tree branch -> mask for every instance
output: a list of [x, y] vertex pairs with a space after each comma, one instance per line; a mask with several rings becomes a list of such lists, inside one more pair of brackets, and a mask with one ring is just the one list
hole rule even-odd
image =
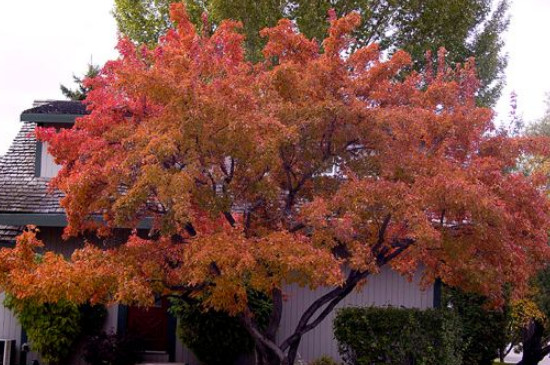
[[275, 342], [264, 336], [252, 320], [252, 315], [249, 309], [243, 315], [239, 316], [242, 323], [255, 340], [255, 342], [259, 343], [264, 346], [270, 350], [282, 361], [285, 357], [283, 350], [277, 346]]
[[226, 219], [232, 227], [235, 227], [236, 221], [232, 215], [229, 211], [224, 211], [223, 214]]
[[[343, 286], [334, 289], [314, 301], [307, 310], [303, 313], [294, 333], [281, 344], [280, 348], [284, 351], [295, 341], [299, 339], [304, 333], [305, 335], [304, 329], [308, 324], [309, 321], [318, 310], [335, 299], [345, 292], [349, 293], [356, 285], [359, 280], [356, 278], [361, 274], [355, 271], [351, 271], [349, 274], [347, 279]], [[320, 322], [320, 315], [314, 320]], [[308, 330], [309, 332], [313, 327]]]
[[377, 243], [373, 246], [372, 251], [375, 255], [377, 255], [381, 248], [385, 240], [385, 233], [389, 224], [391, 220], [391, 214], [387, 214], [383, 221], [378, 233], [378, 238]]
[[[306, 333], [312, 330], [318, 325], [333, 311], [337, 304], [341, 302], [357, 285], [360, 281], [371, 274], [367, 271], [363, 272], [351, 271], [343, 286], [335, 288], [328, 293], [322, 296], [312, 303], [302, 316], [293, 334], [286, 339], [279, 347], [284, 351], [301, 338]], [[394, 251], [377, 259], [379, 266], [383, 266], [399, 255], [412, 245], [415, 241], [411, 239], [404, 240], [395, 242], [392, 246], [396, 248]], [[324, 307], [326, 306], [316, 318], [311, 323], [310, 321], [317, 311]]]
[[269, 323], [265, 332], [267, 337], [272, 340], [274, 340], [279, 326], [282, 315], [282, 309], [283, 303], [281, 290], [278, 288], [274, 288], [272, 291], [272, 298], [273, 306], [271, 314], [269, 319]]

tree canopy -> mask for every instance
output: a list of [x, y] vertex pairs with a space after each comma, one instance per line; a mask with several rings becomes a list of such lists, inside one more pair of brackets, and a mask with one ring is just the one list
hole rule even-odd
[[[120, 58], [107, 63], [99, 75], [86, 83], [91, 89], [86, 100], [91, 114], [78, 119], [73, 129], [38, 129], [38, 139], [49, 142], [49, 150], [62, 167], [52, 186], [66, 194], [61, 203], [68, 216], [67, 236], [93, 231], [106, 236], [119, 226], [137, 230], [146, 219], [153, 222], [148, 235], [133, 234], [124, 245], [108, 249], [90, 244], [67, 259], [49, 252], [37, 263], [32, 252], [42, 245], [31, 230], [19, 237], [16, 248], [0, 250], [0, 286], [17, 297], [47, 302], [57, 300], [151, 304], [156, 293], [198, 297], [205, 307], [224, 311], [239, 317], [255, 341], [266, 364], [292, 364], [302, 335], [316, 327], [343, 298], [386, 264], [406, 276], [422, 268], [424, 285], [439, 277], [447, 284], [486, 294], [497, 303], [506, 284], [518, 296], [529, 278], [549, 256], [548, 237], [550, 207], [544, 191], [546, 176], [536, 173], [526, 176], [514, 168], [523, 152], [547, 154], [547, 138], [512, 138], [494, 130], [492, 110], [475, 105], [478, 87], [473, 60], [452, 69], [446, 65], [444, 49], [439, 52], [439, 64], [420, 73], [412, 70], [412, 58], [401, 50], [384, 60], [376, 43], [361, 47], [346, 56], [361, 18], [356, 12], [339, 19], [333, 14], [327, 38], [320, 44], [301, 35], [287, 18], [260, 34], [267, 39], [262, 63], [247, 62], [239, 22], [222, 21], [211, 34], [197, 31], [181, 3], [170, 11], [177, 26], [166, 34], [155, 48], [141, 47], [124, 38], [119, 44]], [[293, 282], [312, 288], [328, 285], [331, 289], [312, 303], [289, 338], [276, 342], [275, 334], [281, 318], [284, 286]], [[266, 329], [259, 328], [247, 303], [250, 290], [269, 294], [274, 306]]]
[[[405, 50], [411, 55], [414, 67], [419, 70], [426, 66], [425, 53], [430, 50], [434, 57], [440, 47], [444, 47], [448, 50], [447, 59], [449, 63], [466, 62], [469, 57], [476, 56], [476, 67], [481, 85], [477, 100], [483, 105], [493, 105], [499, 98], [504, 81], [504, 72], [507, 62], [503, 49], [504, 44], [501, 35], [508, 27], [508, 0], [501, 0], [492, 8], [492, 0], [458, 0], [452, 1], [430, 0], [346, 0], [326, 1], [236, 0], [232, 1], [218, 0], [185, 0], [190, 13], [190, 19], [197, 27], [210, 29], [224, 19], [233, 19], [243, 22], [242, 32], [246, 37], [246, 46], [248, 58], [254, 61], [261, 59], [261, 51], [266, 42], [259, 36], [259, 31], [266, 27], [274, 27], [280, 18], [285, 17], [294, 21], [305, 36], [320, 41], [326, 38], [328, 29], [327, 13], [332, 8], [339, 18], [355, 10], [361, 14], [362, 22], [354, 31], [354, 40], [350, 46], [355, 49], [375, 42], [379, 43], [381, 51], [392, 53], [399, 49]], [[114, 14], [120, 31], [138, 44], [155, 45], [160, 37], [171, 25], [168, 15], [169, 5], [179, 0], [115, 0]], [[207, 11], [210, 24], [200, 15]]]

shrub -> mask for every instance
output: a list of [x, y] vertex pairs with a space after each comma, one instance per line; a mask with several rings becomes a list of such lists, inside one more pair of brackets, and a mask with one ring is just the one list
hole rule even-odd
[[[178, 318], [178, 336], [182, 341], [195, 355], [201, 362], [210, 365], [226, 365], [231, 364], [241, 355], [249, 353], [254, 349], [254, 341], [237, 318], [230, 316], [226, 313], [212, 310], [204, 311], [199, 302], [191, 302], [173, 298], [170, 310], [172, 314]], [[271, 303], [265, 295], [255, 292], [249, 292], [249, 305], [256, 316], [260, 327], [266, 326], [272, 308]]]
[[309, 365], [339, 365], [339, 363], [335, 361], [335, 360], [328, 356], [323, 356], [309, 363]]
[[79, 305], [66, 301], [60, 301], [56, 303], [39, 303], [31, 299], [20, 299], [8, 294], [5, 299], [4, 305], [14, 312], [21, 325], [25, 330], [30, 341], [32, 350], [40, 353], [42, 360], [48, 364], [59, 364], [69, 356], [74, 344], [82, 337], [98, 333], [107, 315], [107, 309], [102, 305], [93, 305], [87, 304]]
[[487, 299], [482, 296], [475, 294], [465, 293], [457, 289], [444, 287], [444, 305], [450, 307], [459, 315], [463, 328], [463, 340], [465, 347], [464, 351], [463, 364], [466, 365], [474, 364], [479, 365], [491, 365], [494, 359], [498, 356], [500, 348], [504, 348], [510, 341], [508, 333], [509, 314], [506, 307], [499, 310], [491, 310], [487, 309]]
[[106, 307], [101, 304], [92, 305], [87, 303], [79, 306], [79, 311], [81, 315], [81, 319], [80, 323], [82, 335], [87, 336], [91, 336], [96, 335], [100, 333], [108, 313]]
[[39, 352], [43, 361], [48, 364], [60, 364], [70, 353], [74, 344], [81, 333], [81, 324], [80, 326], [81, 315], [77, 305], [66, 301], [61, 301], [57, 303], [48, 303], [44, 304], [38, 303], [30, 299], [18, 299], [8, 294], [3, 304], [8, 308], [14, 312], [21, 325], [25, 330], [30, 341], [32, 350]]
[[140, 343], [136, 338], [118, 334], [101, 332], [88, 340], [84, 349], [84, 360], [91, 365], [133, 365], [141, 361]]
[[372, 365], [381, 364], [404, 365], [414, 364], [419, 365], [460, 365], [462, 361], [462, 341], [461, 337], [462, 327], [458, 316], [453, 312], [448, 310], [432, 309], [422, 311], [417, 309], [406, 309], [389, 307], [385, 308], [368, 307], [364, 308], [346, 308], [339, 310], [334, 322], [334, 333], [339, 345], [339, 351], [347, 365]]

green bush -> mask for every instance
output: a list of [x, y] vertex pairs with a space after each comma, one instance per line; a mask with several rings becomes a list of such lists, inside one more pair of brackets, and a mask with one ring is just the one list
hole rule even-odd
[[4, 305], [13, 311], [18, 319], [21, 325], [25, 330], [31, 343], [31, 349], [40, 353], [42, 360], [48, 364], [60, 364], [70, 353], [76, 340], [81, 333], [81, 328], [80, 324], [81, 316], [79, 309], [77, 305], [66, 301], [61, 301], [57, 303], [52, 303], [40, 304], [31, 300], [19, 300], [12, 296], [8, 295], [4, 301]]
[[81, 319], [80, 323], [82, 335], [89, 337], [99, 334], [102, 330], [103, 326], [108, 314], [106, 307], [101, 304], [92, 305], [87, 303], [79, 306], [79, 311], [81, 315]]
[[328, 356], [323, 356], [309, 363], [309, 365], [339, 365], [339, 363], [335, 361], [335, 360]]
[[[249, 353], [254, 349], [254, 341], [237, 318], [232, 317], [225, 313], [212, 310], [204, 311], [199, 302], [191, 302], [173, 298], [170, 311], [178, 320], [178, 336], [182, 341], [195, 355], [202, 363], [210, 365], [225, 365], [232, 364], [241, 355]], [[265, 295], [257, 293], [249, 293], [250, 306], [257, 317], [260, 327], [266, 326], [271, 312], [272, 305]]]
[[459, 315], [463, 329], [464, 354], [463, 359], [463, 365], [492, 365], [494, 359], [498, 357], [498, 352], [500, 348], [504, 348], [510, 341], [508, 333], [509, 314], [506, 307], [498, 310], [490, 310], [486, 308], [487, 304], [487, 300], [482, 296], [475, 294], [465, 293], [457, 289], [445, 287], [443, 291], [444, 295], [443, 299], [445, 307], [450, 307]]
[[346, 308], [339, 310], [334, 322], [334, 333], [339, 345], [339, 351], [346, 364], [355, 365], [373, 365], [380, 364], [403, 365], [460, 365], [462, 361], [462, 328], [459, 318], [455, 313], [448, 310], [435, 309], [421, 310], [416, 309], [365, 307], [367, 308]]
[[14, 312], [30, 341], [32, 350], [40, 353], [42, 360], [48, 364], [59, 364], [69, 356], [74, 348], [74, 344], [84, 335], [93, 335], [99, 332], [107, 314], [106, 308], [102, 305], [91, 305], [87, 304], [79, 305], [66, 301], [62, 301], [55, 303], [39, 303], [31, 299], [18, 299], [11, 295], [7, 295], [4, 301], [4, 305]]

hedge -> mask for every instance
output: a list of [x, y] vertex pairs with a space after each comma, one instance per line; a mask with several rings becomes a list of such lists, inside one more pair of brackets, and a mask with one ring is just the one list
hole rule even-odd
[[344, 308], [339, 310], [334, 321], [334, 334], [338, 342], [340, 354], [347, 365], [374, 365], [381, 364], [404, 365], [460, 365], [462, 361], [463, 344], [462, 339], [462, 326], [459, 318], [455, 313], [448, 310], [436, 309], [421, 310], [390, 307], [367, 307], [363, 308]]

